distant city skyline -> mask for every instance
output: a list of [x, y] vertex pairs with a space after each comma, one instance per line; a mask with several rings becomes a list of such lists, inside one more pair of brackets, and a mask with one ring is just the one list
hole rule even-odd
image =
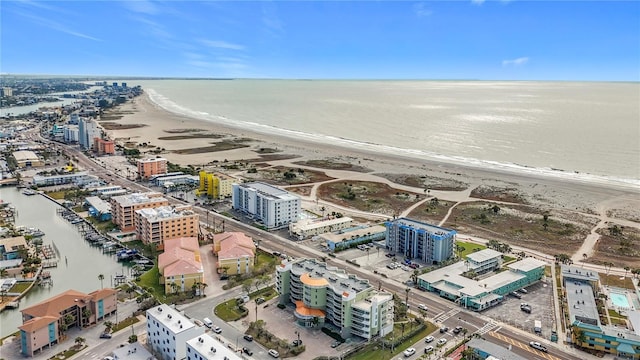
[[448, 79], [517, 80], [640, 81], [640, 2], [634, 1], [454, 1], [448, 2], [370, 1], [290, 1], [258, 2], [206, 1], [201, 2], [145, 1], [110, 2], [102, 1], [71, 2], [22, 0], [2, 2], [0, 73], [130, 77], [329, 79]]

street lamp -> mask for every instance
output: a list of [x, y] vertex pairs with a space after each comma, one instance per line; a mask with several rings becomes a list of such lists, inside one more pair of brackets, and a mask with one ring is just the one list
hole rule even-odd
[[300, 346], [300, 335], [299, 331], [297, 331], [293, 332], [297, 335], [297, 339], [298, 341], [296, 346]]

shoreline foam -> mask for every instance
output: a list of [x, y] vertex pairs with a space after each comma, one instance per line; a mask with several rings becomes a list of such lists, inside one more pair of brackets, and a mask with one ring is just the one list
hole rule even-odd
[[257, 123], [230, 119], [222, 116], [217, 116], [183, 107], [150, 88], [145, 91], [148, 100], [155, 106], [173, 114], [194, 120], [208, 122], [214, 125], [233, 128], [236, 130], [262, 134], [263, 136], [284, 137], [299, 142], [307, 142], [329, 146], [333, 145], [353, 151], [404, 158], [431, 163], [459, 166], [485, 171], [507, 172], [513, 175], [526, 177], [531, 176], [582, 183], [588, 185], [609, 186], [631, 190], [640, 190], [640, 179], [632, 179], [593, 174], [561, 169], [535, 167], [526, 165], [465, 157], [431, 153], [422, 150], [402, 148], [391, 146], [354, 140], [338, 137], [309, 133], [266, 125]]

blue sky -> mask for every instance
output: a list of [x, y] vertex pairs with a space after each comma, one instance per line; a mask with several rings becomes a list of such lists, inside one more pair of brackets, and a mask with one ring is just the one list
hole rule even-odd
[[118, 76], [292, 78], [369, 79], [494, 79], [517, 80], [595, 80], [640, 81], [640, 2], [636, 1], [422, 1], [297, 1], [248, 2], [244, 1], [121, 1], [1, 1], [0, 72], [24, 74], [70, 74]]

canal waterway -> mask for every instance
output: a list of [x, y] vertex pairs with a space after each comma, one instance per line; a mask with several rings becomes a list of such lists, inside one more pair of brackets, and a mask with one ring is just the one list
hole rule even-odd
[[103, 254], [101, 248], [90, 246], [73, 225], [56, 214], [56, 209], [61, 207], [42, 195], [28, 196], [24, 195], [14, 187], [1, 187], [0, 192], [0, 201], [11, 203], [17, 211], [16, 226], [36, 227], [45, 233], [43, 244], [54, 244], [59, 251], [58, 267], [45, 269], [51, 273], [53, 285], [45, 287], [35, 286], [26, 296], [21, 299], [19, 308], [12, 310], [7, 309], [0, 314], [0, 336], [4, 337], [16, 331], [22, 323], [20, 310], [67, 290], [72, 289], [84, 292], [90, 292], [101, 288], [101, 284], [98, 279], [99, 273], [104, 275], [103, 286], [107, 287], [111, 286], [112, 277], [121, 274], [129, 275], [129, 268], [116, 261], [115, 255]]

